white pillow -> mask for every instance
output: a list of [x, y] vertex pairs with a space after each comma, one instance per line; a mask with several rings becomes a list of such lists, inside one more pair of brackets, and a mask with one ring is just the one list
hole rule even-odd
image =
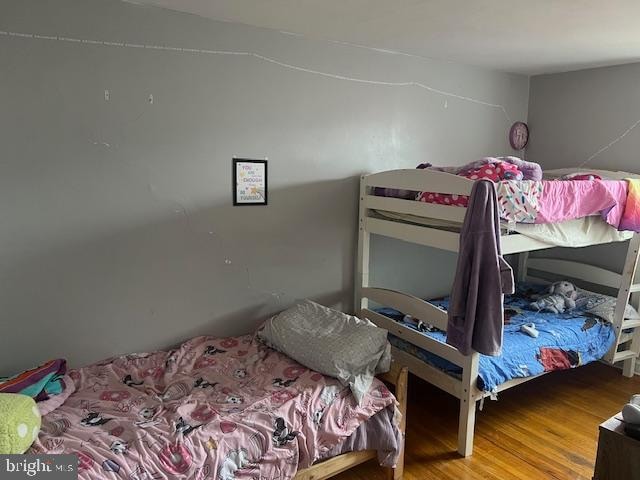
[[368, 320], [363, 320], [323, 306], [308, 300], [306, 300], [269, 319], [258, 333], [258, 337], [271, 347], [284, 353], [308, 368], [336, 378], [349, 387], [359, 404], [370, 387], [379, 363], [385, 364], [388, 371], [388, 352], [387, 331], [376, 326]]

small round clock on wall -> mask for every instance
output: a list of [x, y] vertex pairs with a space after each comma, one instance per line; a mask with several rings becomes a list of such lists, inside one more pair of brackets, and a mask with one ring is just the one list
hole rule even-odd
[[525, 148], [528, 142], [529, 134], [529, 130], [527, 124], [523, 122], [517, 121], [511, 127], [509, 134], [509, 139], [511, 147], [516, 150], [521, 150]]

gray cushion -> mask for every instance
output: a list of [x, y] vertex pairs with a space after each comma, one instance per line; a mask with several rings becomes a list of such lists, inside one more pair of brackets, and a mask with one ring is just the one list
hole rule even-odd
[[323, 306], [308, 300], [306, 300], [269, 319], [258, 333], [258, 337], [271, 347], [284, 353], [308, 368], [339, 379], [344, 385], [348, 385], [359, 403], [370, 387], [376, 370], [389, 369], [387, 331], [377, 327], [371, 322]]
[[[592, 292], [578, 288], [578, 295], [576, 299], [576, 306], [584, 311], [597, 316], [613, 324], [615, 317], [616, 298], [606, 295]], [[640, 319], [640, 315], [631, 305], [627, 305], [625, 311], [625, 318], [636, 319]]]

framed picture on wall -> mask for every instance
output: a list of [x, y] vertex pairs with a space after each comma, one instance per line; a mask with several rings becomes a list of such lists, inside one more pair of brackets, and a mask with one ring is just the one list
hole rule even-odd
[[264, 205], [268, 205], [267, 165], [267, 160], [259, 160], [239, 158], [233, 158], [232, 168], [233, 206]]

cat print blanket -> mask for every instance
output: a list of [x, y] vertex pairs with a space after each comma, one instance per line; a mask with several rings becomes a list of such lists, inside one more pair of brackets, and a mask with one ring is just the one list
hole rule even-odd
[[350, 435], [366, 419], [395, 402], [394, 398], [385, 386], [376, 379], [359, 407], [349, 389], [334, 379], [309, 370], [284, 355], [266, 347], [249, 335], [229, 338], [196, 337], [173, 351], [120, 356], [69, 373], [77, 388], [63, 405], [43, 418], [42, 430], [30, 453], [73, 453], [79, 457], [79, 479], [102, 479], [155, 480], [176, 478], [234, 480], [287, 480], [293, 477], [298, 469], [307, 467]]

